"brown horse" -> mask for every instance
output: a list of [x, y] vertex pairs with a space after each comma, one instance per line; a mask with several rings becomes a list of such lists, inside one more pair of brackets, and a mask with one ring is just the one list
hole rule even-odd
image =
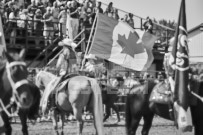
[[[149, 101], [150, 95], [156, 83], [152, 80], [150, 80], [143, 85], [133, 88], [130, 92], [127, 97], [126, 104], [126, 126], [127, 134], [130, 135], [135, 135], [137, 129], [139, 125], [139, 123], [142, 117], [143, 117], [144, 123], [142, 131], [142, 135], [148, 135], [150, 129], [152, 125], [152, 121], [154, 116], [154, 114], [156, 114], [166, 119], [171, 120], [172, 120], [172, 118], [169, 112], [169, 107], [167, 104], [163, 104], [151, 102]], [[196, 104], [190, 106], [191, 108], [192, 117], [193, 121], [193, 124], [195, 128], [195, 135], [203, 135], [203, 127], [202, 129], [203, 123], [203, 104], [199, 99]], [[195, 86], [195, 85], [199, 83], [200, 87], [199, 86], [199, 91], [198, 95], [203, 96], [203, 90], [202, 92], [203, 86], [203, 81], [200, 81], [192, 77], [190, 81], [190, 89], [194, 90]]]
[[0, 68], [0, 102], [1, 100], [0, 108], [2, 113], [1, 114], [2, 118], [4, 122], [4, 126], [6, 135], [11, 135], [12, 130], [11, 127], [9, 120], [10, 113], [9, 110], [11, 106], [15, 103], [19, 108], [23, 108], [25, 109], [29, 108], [32, 104], [33, 100], [33, 96], [30, 89], [29, 84], [28, 80], [27, 82], [28, 73], [26, 65], [22, 60], [25, 51], [23, 49], [20, 54], [20, 55], [13, 57], [12, 57], [6, 52], [5, 51], [5, 56], [7, 59], [7, 61], [1, 61]]

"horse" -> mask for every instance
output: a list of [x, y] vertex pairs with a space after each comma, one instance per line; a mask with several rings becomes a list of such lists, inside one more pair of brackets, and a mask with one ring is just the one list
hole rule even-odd
[[109, 80], [107, 80], [107, 85], [103, 84], [101, 84], [102, 92], [102, 102], [105, 106], [105, 111], [106, 113], [104, 117], [103, 122], [105, 122], [109, 117], [111, 113], [110, 109], [112, 108], [115, 112], [117, 116], [117, 122], [116, 120], [115, 124], [119, 122], [120, 122], [120, 115], [117, 107], [114, 103], [118, 100], [119, 96], [118, 98], [119, 93], [118, 88], [120, 84], [117, 78], [113, 78]]
[[29, 82], [29, 87], [33, 96], [35, 97], [32, 104], [31, 105], [28, 109], [26, 109], [20, 108], [18, 114], [21, 121], [22, 129], [22, 131], [23, 135], [28, 135], [27, 119], [32, 120], [30, 121], [35, 120], [36, 120], [36, 119], [39, 115], [39, 107], [40, 103], [41, 95], [39, 88], [34, 84], [31, 82]]
[[[126, 131], [128, 135], [135, 135], [137, 129], [139, 125], [139, 123], [142, 117], [143, 117], [144, 123], [142, 130], [142, 135], [148, 135], [149, 133], [150, 128], [151, 128], [154, 115], [156, 114], [166, 119], [170, 120], [174, 120], [174, 118], [170, 115], [169, 110], [170, 109], [169, 105], [165, 104], [151, 102], [149, 101], [150, 95], [153, 89], [153, 88], [157, 88], [155, 87], [161, 84], [155, 84], [154, 80], [148, 80], [142, 85], [132, 88], [127, 96], [126, 105]], [[193, 124], [195, 128], [195, 135], [202, 135], [203, 133], [203, 128], [202, 130], [203, 122], [203, 104], [199, 99], [196, 104], [190, 105], [191, 109], [191, 113], [193, 121]], [[192, 77], [190, 80], [190, 86], [189, 84], [190, 89], [194, 90], [197, 89], [197, 84], [199, 84], [199, 91], [198, 95], [203, 96], [203, 90], [202, 92], [203, 86], [203, 81], [199, 81], [199, 80]]]
[[[36, 76], [34, 77], [35, 79], [35, 85], [40, 89], [43, 94], [45, 89], [51, 81], [56, 80], [57, 77], [49, 72], [47, 72], [47, 69], [43, 70], [39, 71], [41, 70], [35, 69]], [[44, 112], [42, 113], [42, 101], [40, 104], [40, 114], [41, 112], [42, 114], [42, 117], [38, 119], [39, 122], [41, 118], [42, 120], [45, 116], [45, 113], [47, 112]], [[44, 98], [42, 95], [42, 99]]]
[[6, 59], [5, 61], [1, 61], [0, 64], [0, 109], [2, 120], [3, 118], [5, 133], [7, 135], [11, 135], [12, 131], [11, 124], [10, 126], [9, 118], [11, 115], [9, 111], [9, 110], [14, 103], [17, 104], [18, 108], [27, 109], [32, 105], [33, 100], [33, 96], [29, 87], [29, 83], [27, 79], [28, 75], [27, 67], [25, 62], [23, 62], [23, 58], [26, 50], [22, 50], [19, 55], [11, 56], [8, 52], [4, 52]]
[[[56, 109], [52, 109], [52, 116], [53, 126], [56, 132], [57, 135], [58, 133], [57, 121], [56, 117], [57, 111], [62, 114], [65, 112], [69, 112], [73, 111], [75, 117], [79, 126], [78, 134], [82, 134], [83, 124], [82, 115], [82, 111], [84, 107], [92, 108], [94, 117], [94, 122], [96, 130], [97, 135], [102, 135], [103, 133], [103, 123], [102, 121], [103, 117], [102, 102], [101, 91], [99, 85], [95, 79], [84, 76], [77, 75], [77, 76], [70, 77], [69, 79], [65, 79], [65, 84], [64, 81], [60, 85], [64, 87], [57, 88], [61, 90], [56, 90], [55, 101], [56, 99]], [[42, 84], [48, 79], [46, 78], [52, 75], [53, 77], [54, 75], [45, 71], [41, 71], [36, 75], [36, 79], [37, 79], [41, 80], [39, 84], [37, 84], [38, 80], [35, 84], [40, 86]], [[46, 93], [50, 93], [50, 91], [58, 81], [59, 77], [56, 77], [46, 86], [45, 91], [43, 96], [47, 97]], [[63, 123], [64, 121], [62, 119], [62, 130], [61, 134], [63, 134]], [[43, 100], [42, 103], [44, 104]]]

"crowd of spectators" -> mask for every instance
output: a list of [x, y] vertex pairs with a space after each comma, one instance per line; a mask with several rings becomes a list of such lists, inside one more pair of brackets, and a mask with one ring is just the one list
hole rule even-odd
[[[95, 2], [95, 0], [81, 0], [83, 1], [75, 0], [59, 0], [51, 1], [33, 0], [29, 3], [24, 3], [19, 0], [1, 0], [0, 4], [1, 8], [0, 11], [2, 18], [5, 30], [5, 34], [10, 36], [10, 44], [15, 44], [15, 40], [16, 34], [25, 36], [26, 29], [29, 35], [34, 35], [37, 37], [45, 36], [43, 37], [47, 40], [46, 44], [51, 44], [54, 35], [58, 35], [66, 37], [73, 39], [78, 33], [79, 28], [80, 24], [92, 24], [94, 19], [97, 12], [102, 13], [117, 20], [121, 20], [128, 23], [132, 27], [134, 28], [133, 14], [129, 13], [122, 18], [118, 15], [118, 9], [114, 8], [111, 1], [105, 10], [102, 9], [102, 2]], [[35, 43], [38, 46], [40, 42], [40, 38], [36, 38]], [[146, 23], [145, 26], [146, 30], [150, 23]], [[15, 29], [20, 27], [20, 30]]]

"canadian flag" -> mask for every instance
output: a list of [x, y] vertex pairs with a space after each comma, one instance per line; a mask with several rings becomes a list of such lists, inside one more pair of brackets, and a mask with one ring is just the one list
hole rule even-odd
[[114, 19], [102, 14], [98, 14], [97, 24], [95, 33], [91, 47], [89, 53], [101, 58], [106, 59], [112, 62], [122, 66], [128, 68], [139, 71], [141, 71], [145, 70], [150, 67], [152, 62], [153, 62], [152, 48], [157, 37], [149, 33], [147, 33], [143, 31], [136, 31], [130, 26], [125, 22], [121, 21], [118, 21]]

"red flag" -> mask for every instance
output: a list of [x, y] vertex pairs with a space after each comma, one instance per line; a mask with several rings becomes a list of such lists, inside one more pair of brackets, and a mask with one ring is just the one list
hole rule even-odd
[[185, 0], [182, 0], [180, 10], [177, 28], [176, 29], [175, 39], [172, 51], [172, 55], [171, 60], [172, 66], [175, 70], [175, 78], [174, 97], [174, 104], [176, 116], [176, 120], [178, 124], [179, 129], [180, 129], [184, 132], [188, 131], [192, 131], [191, 114], [190, 115], [189, 100], [188, 102], [189, 96], [189, 92], [188, 88], [189, 78], [188, 74], [189, 68], [189, 60], [187, 38], [187, 32], [186, 19], [185, 4]]
[[[144, 40], [148, 39], [147, 37], [153, 38], [153, 43], [154, 45], [154, 41], [158, 38], [154, 38], [155, 36], [150, 37], [145, 34], [144, 35], [146, 36], [140, 36], [135, 30], [126, 23], [121, 21], [118, 21], [114, 19], [102, 14], [98, 14], [98, 16], [96, 30], [92, 45], [90, 49], [90, 54], [93, 54], [101, 58], [106, 59], [112, 62], [122, 66], [128, 68], [139, 71], [141, 71], [147, 68], [152, 62], [151, 58], [153, 58], [154, 57], [149, 57], [148, 52], [152, 49], [151, 45], [144, 45], [142, 39], [142, 37], [144, 37]], [[148, 43], [150, 42], [145, 42]]]

